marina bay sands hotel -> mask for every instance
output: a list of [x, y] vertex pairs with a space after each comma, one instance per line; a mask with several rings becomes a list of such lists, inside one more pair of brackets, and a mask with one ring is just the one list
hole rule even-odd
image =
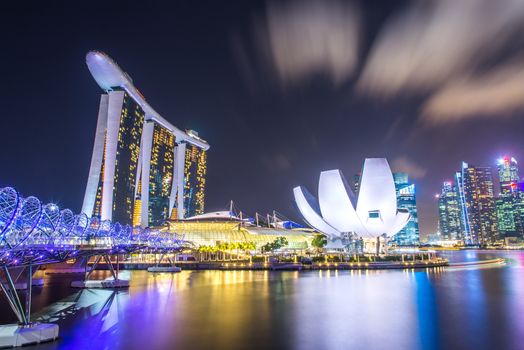
[[181, 219], [203, 213], [206, 176], [206, 158], [209, 145], [192, 130], [182, 131], [167, 121], [152, 108], [134, 85], [130, 77], [106, 54], [96, 51], [90, 51], [86, 57], [86, 63], [93, 77], [104, 92], [101, 96], [93, 151], [82, 211], [89, 216], [99, 216], [101, 220], [111, 220], [125, 224], [144, 227], [160, 225], [168, 218]]

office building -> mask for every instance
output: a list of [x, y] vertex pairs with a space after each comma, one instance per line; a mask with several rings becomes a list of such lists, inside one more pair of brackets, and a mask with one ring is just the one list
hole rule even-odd
[[420, 242], [419, 236], [420, 237], [416, 198], [415, 184], [409, 182], [408, 173], [393, 173], [397, 198], [397, 207], [405, 209], [410, 213], [410, 218], [407, 224], [393, 237], [393, 241], [398, 245], [403, 246], [407, 246], [418, 245]]
[[463, 216], [461, 212], [461, 208], [459, 195], [457, 187], [453, 182], [448, 181], [443, 183], [442, 191], [438, 197], [439, 221], [439, 232], [442, 240], [462, 240], [464, 236], [464, 223]]
[[461, 171], [456, 176], [461, 208], [461, 212], [464, 217], [464, 242], [468, 245], [482, 245], [492, 243], [498, 239], [497, 218], [495, 204], [492, 173], [490, 167], [476, 167], [463, 162]]

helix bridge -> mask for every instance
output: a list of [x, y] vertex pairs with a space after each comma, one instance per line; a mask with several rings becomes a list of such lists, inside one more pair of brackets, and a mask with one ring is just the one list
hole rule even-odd
[[[146, 228], [133, 227], [108, 220], [100, 220], [97, 216], [89, 217], [85, 213], [75, 214], [71, 209], [61, 209], [58, 205], [51, 203], [44, 204], [37, 198], [33, 196], [24, 197], [12, 187], [0, 188], [0, 270], [4, 273], [0, 278], [0, 286], [20, 323], [24, 325], [30, 324], [32, 276], [39, 266], [83, 259], [86, 265], [90, 258], [95, 258], [95, 266], [103, 257], [109, 266], [113, 275], [117, 280], [109, 256], [119, 256], [136, 252], [163, 254], [180, 251], [187, 248], [191, 248], [191, 244], [185, 240], [183, 236], [165, 231]], [[25, 277], [26, 289], [25, 308], [21, 303], [15, 285], [20, 278]]]

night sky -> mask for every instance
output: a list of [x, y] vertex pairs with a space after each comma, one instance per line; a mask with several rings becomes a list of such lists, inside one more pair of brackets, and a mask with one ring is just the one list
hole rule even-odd
[[231, 199], [246, 213], [277, 211], [293, 219], [299, 218], [292, 205], [292, 187], [303, 184], [316, 194], [319, 172], [339, 167], [350, 181], [366, 157], [387, 157], [394, 170], [408, 171], [416, 185], [422, 235], [435, 232], [437, 225], [437, 207], [434, 195], [464, 160], [475, 165], [495, 166], [497, 158], [507, 153], [524, 162], [524, 107], [524, 4], [516, 0], [487, 1], [359, 1], [287, 1], [237, 1], [119, 2], [82, 2], [84, 6], [55, 2], [11, 2], [1, 5], [0, 24], [2, 35], [0, 101], [2, 123], [0, 135], [0, 186], [12, 186], [24, 193], [80, 211], [87, 179], [101, 91], [86, 67], [84, 54], [93, 49], [105, 52], [127, 71], [153, 108], [180, 129], [194, 129], [210, 143], [206, 205], [208, 211], [225, 209]]

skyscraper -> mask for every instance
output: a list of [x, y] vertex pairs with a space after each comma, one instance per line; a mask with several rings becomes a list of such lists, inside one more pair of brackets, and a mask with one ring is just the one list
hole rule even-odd
[[516, 159], [508, 156], [504, 156], [503, 158], [499, 159], [497, 166], [499, 177], [501, 194], [508, 194], [515, 193], [519, 190], [518, 186], [519, 182], [518, 169], [518, 165]]
[[[175, 207], [178, 219], [203, 212], [206, 168], [206, 155], [209, 145], [194, 132], [182, 131], [168, 122], [153, 109], [133, 84], [131, 78], [119, 68], [113, 60], [103, 53], [92, 51], [86, 55], [86, 62], [91, 73], [105, 93], [101, 96], [95, 140], [88, 181], [83, 206], [83, 212], [89, 215], [99, 216], [103, 220], [111, 220], [130, 225], [151, 226], [158, 225], [171, 216]], [[197, 162], [196, 171], [188, 163]]]
[[494, 242], [498, 237], [498, 235], [492, 175], [490, 167], [475, 167], [463, 162], [461, 172], [456, 174], [457, 183], [457, 187], [459, 191], [461, 210], [464, 216], [464, 240], [465, 244], [486, 244]]
[[519, 186], [518, 165], [516, 160], [512, 157], [505, 156], [498, 161], [497, 168], [499, 176], [500, 186], [500, 195], [496, 202], [496, 207], [498, 228], [501, 238], [512, 237], [522, 237], [524, 233], [523, 230], [523, 223], [521, 215], [522, 203], [523, 197]]
[[205, 176], [207, 171], [206, 162], [206, 152], [199, 148], [194, 146], [190, 146], [186, 148], [185, 165], [184, 172], [185, 176], [184, 181], [184, 199], [185, 216], [191, 216], [203, 214], [204, 210], [204, 202]]
[[[160, 225], [166, 218], [170, 217], [170, 199], [173, 182], [174, 170], [175, 163], [174, 154], [176, 145], [174, 135], [161, 125], [154, 122], [148, 122], [144, 128], [145, 135], [144, 139], [148, 141], [144, 150], [145, 163], [150, 163], [149, 168], [142, 169], [142, 183], [149, 183], [148, 189], [142, 189], [142, 194], [141, 198], [148, 202], [147, 211], [142, 211], [141, 222], [149, 222], [150, 225]], [[144, 204], [142, 209], [146, 209]], [[148, 181], [145, 181], [147, 176]]]
[[408, 174], [404, 173], [393, 173], [397, 197], [397, 204], [398, 208], [407, 209], [411, 215], [407, 224], [393, 237], [393, 241], [399, 245], [419, 245], [419, 230], [418, 217], [415, 192], [415, 185], [409, 182]]
[[442, 191], [438, 198], [439, 220], [439, 230], [441, 237], [445, 240], [459, 240], [463, 239], [464, 233], [464, 228], [463, 217], [461, 211], [460, 200], [457, 186], [451, 182], [448, 181], [443, 183]]

